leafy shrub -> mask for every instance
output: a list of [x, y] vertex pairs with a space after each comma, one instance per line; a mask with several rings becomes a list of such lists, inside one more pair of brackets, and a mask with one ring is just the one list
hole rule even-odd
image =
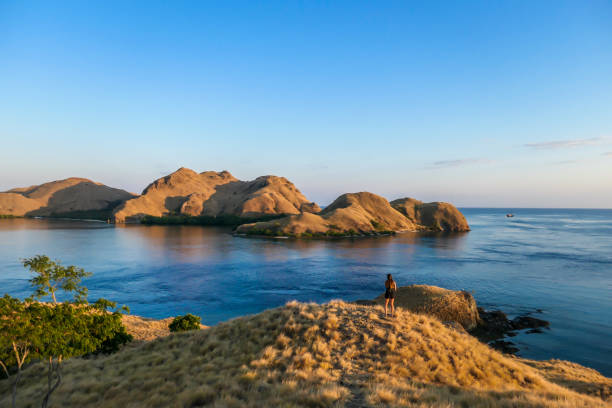
[[371, 224], [376, 230], [380, 230], [384, 229], [384, 226], [380, 223], [375, 220], [370, 220]]
[[179, 316], [175, 317], [171, 323], [169, 324], [169, 328], [171, 332], [179, 332], [192, 330], [196, 330], [200, 329], [201, 318], [189, 313], [183, 316]]
[[133, 336], [127, 332], [125, 327], [122, 323], [121, 325], [117, 326], [112, 336], [103, 341], [99, 348], [93, 353], [97, 354], [101, 353], [106, 354], [110, 354], [116, 352], [124, 345], [132, 341], [133, 340]]
[[[89, 306], [94, 310], [94, 323], [92, 328], [96, 331], [91, 335], [105, 338], [93, 353], [96, 354], [102, 353], [107, 354], [113, 353], [119, 350], [121, 346], [133, 340], [133, 336], [128, 333], [122, 321], [122, 316], [123, 312], [130, 312], [126, 305], [117, 309], [117, 303], [106, 299], [100, 298], [96, 302]], [[110, 309], [115, 309], [111, 314]]]

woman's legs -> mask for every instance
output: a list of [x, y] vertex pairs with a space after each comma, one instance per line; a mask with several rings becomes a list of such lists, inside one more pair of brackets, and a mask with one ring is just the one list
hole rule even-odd
[[394, 298], [389, 299], [391, 300], [391, 314], [393, 318], [394, 316]]
[[389, 298], [386, 298], [385, 301], [385, 316], [386, 318], [388, 312], [387, 310], [389, 309], [387, 309], [389, 301]]

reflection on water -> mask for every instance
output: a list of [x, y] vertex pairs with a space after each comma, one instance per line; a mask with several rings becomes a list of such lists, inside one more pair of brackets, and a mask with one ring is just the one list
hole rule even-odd
[[478, 302], [486, 307], [498, 307], [512, 314], [543, 309], [543, 319], [551, 320], [552, 330], [540, 335], [522, 335], [516, 338], [524, 356], [536, 358], [560, 358], [576, 361], [612, 375], [612, 298], [612, 211], [550, 210], [512, 210], [516, 218], [505, 218], [507, 210], [465, 209], [465, 213], [473, 231], [460, 234], [402, 234], [392, 237], [316, 240], [260, 239], [234, 237], [228, 228], [177, 226], [110, 225], [94, 222], [19, 219], [0, 220], [0, 288], [20, 298], [29, 295], [28, 274], [20, 264], [20, 259], [37, 254], [45, 254], [95, 273], [87, 282], [91, 298], [105, 297], [130, 306], [133, 313], [153, 317], [163, 317], [191, 312], [201, 315], [204, 323], [209, 324], [283, 304], [292, 299], [321, 302], [336, 298], [347, 299], [372, 298], [382, 292], [385, 274], [392, 273], [400, 285], [419, 283], [473, 291]]

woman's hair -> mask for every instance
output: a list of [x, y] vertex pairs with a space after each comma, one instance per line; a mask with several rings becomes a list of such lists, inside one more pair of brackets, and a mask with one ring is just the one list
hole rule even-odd
[[389, 281], [393, 281], [392, 275], [391, 274], [387, 274], [387, 280]]

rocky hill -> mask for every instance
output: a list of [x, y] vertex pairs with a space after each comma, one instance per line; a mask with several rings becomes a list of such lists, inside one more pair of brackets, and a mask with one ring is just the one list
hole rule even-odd
[[181, 168], [175, 172], [152, 183], [143, 191], [142, 195], [125, 202], [114, 212], [114, 221], [118, 223], [127, 222], [137, 222], [147, 215], [159, 217], [164, 215], [215, 216], [229, 215], [247, 218], [255, 218], [263, 215], [296, 214], [303, 212], [316, 212], [321, 209], [314, 203], [309, 202], [299, 190], [286, 178], [273, 176], [263, 176], [251, 181], [240, 181], [226, 171], [218, 172], [209, 171], [200, 173], [185, 168]]
[[[385, 318], [381, 307], [350, 304], [334, 301], [324, 305], [290, 302], [285, 306], [229, 321], [204, 330], [168, 335], [149, 342], [136, 343], [112, 355], [66, 360], [62, 370], [62, 384], [51, 397], [50, 406], [59, 407], [277, 407], [534, 407], [544, 408], [609, 407], [611, 380], [594, 371], [572, 363], [555, 361], [538, 362], [510, 357], [494, 350], [463, 331], [447, 327], [435, 318], [399, 309], [396, 318]], [[38, 406], [47, 386], [45, 361], [25, 368], [18, 390], [19, 406]], [[8, 380], [0, 380], [0, 406], [8, 405], [10, 396]]]
[[265, 222], [243, 224], [237, 228], [237, 233], [269, 235], [308, 236], [329, 235], [327, 236], [354, 234], [361, 232], [376, 232], [414, 230], [416, 226], [400, 213], [391, 207], [387, 200], [372, 193], [361, 192], [352, 194], [345, 194], [337, 198], [333, 203], [317, 214], [305, 213]]
[[48, 216], [80, 218], [93, 218], [106, 219], [111, 213], [113, 209], [123, 202], [135, 196], [124, 190], [113, 188], [82, 178], [70, 178], [23, 188], [17, 188], [0, 193], [0, 214], [18, 216]]
[[406, 199], [395, 200], [391, 204], [383, 197], [367, 192], [345, 194], [339, 197], [330, 205], [318, 214], [302, 214], [290, 216], [275, 220], [240, 225], [236, 230], [237, 234], [258, 235], [307, 237], [312, 236], [331, 236], [372, 235], [408, 231], [468, 231], [469, 227], [463, 215], [451, 204], [443, 203], [430, 203], [411, 206], [407, 204], [402, 205]]
[[449, 203], [441, 202], [433, 202], [427, 203], [411, 198], [402, 198], [390, 202], [391, 206], [403, 214], [414, 223], [420, 225], [425, 229], [435, 231], [443, 231], [458, 232], [469, 231], [469, 226], [464, 216], [456, 207]]
[[[16, 188], [0, 194], [0, 215], [25, 216], [59, 216], [79, 218], [111, 219], [115, 223], [140, 222], [147, 216], [160, 217], [150, 223], [196, 223], [200, 221], [205, 224], [226, 223], [233, 225], [245, 223], [237, 228], [238, 234], [294, 236], [298, 237], [321, 236], [376, 235], [407, 231], [469, 231], [469, 226], [464, 216], [451, 204], [438, 202], [426, 203], [410, 198], [397, 199], [390, 203], [383, 197], [367, 192], [343, 194], [322, 211], [316, 203], [311, 202], [285, 177], [263, 176], [250, 181], [240, 181], [227, 171], [218, 172], [210, 171], [199, 173], [186, 168], [181, 168], [173, 173], [156, 180], [145, 188], [140, 196], [80, 178], [74, 178], [23, 188]], [[276, 218], [271, 221], [251, 222], [257, 219]]]

